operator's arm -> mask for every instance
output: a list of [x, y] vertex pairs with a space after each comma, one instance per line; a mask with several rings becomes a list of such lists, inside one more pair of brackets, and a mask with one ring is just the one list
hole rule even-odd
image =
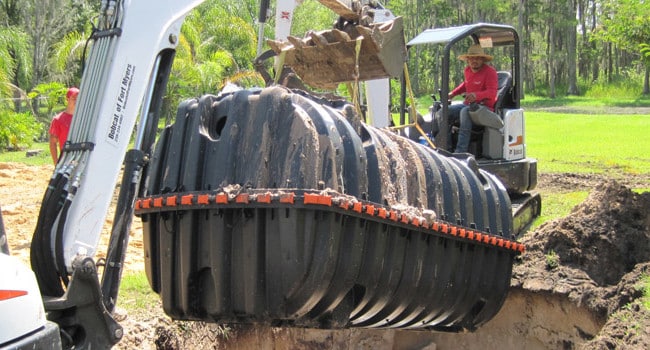
[[448, 98], [450, 99], [463, 93], [466, 91], [465, 86], [465, 81], [463, 81], [463, 82], [450, 92]]

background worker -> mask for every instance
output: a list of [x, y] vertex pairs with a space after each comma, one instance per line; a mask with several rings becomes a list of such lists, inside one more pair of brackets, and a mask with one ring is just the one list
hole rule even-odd
[[63, 148], [67, 138], [76, 104], [77, 97], [79, 93], [79, 89], [75, 87], [71, 87], [67, 90], [66, 97], [66, 109], [62, 112], [53, 117], [49, 130], [49, 147], [53, 163], [56, 165], [63, 150]]

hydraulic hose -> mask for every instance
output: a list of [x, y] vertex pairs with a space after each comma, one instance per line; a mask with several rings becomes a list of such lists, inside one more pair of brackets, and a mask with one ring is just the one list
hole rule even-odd
[[41, 292], [45, 295], [58, 297], [63, 295], [64, 291], [61, 285], [60, 276], [57, 265], [53, 263], [55, 260], [52, 250], [52, 245], [51, 228], [54, 226], [63, 203], [62, 199], [67, 196], [64, 189], [69, 179], [61, 173], [57, 173], [50, 181], [43, 200], [43, 205], [40, 209], [38, 220], [32, 240], [30, 257], [32, 269], [34, 270]]

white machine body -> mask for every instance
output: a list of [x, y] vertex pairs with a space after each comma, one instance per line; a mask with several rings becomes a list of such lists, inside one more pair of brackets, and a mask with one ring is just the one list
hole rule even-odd
[[525, 130], [524, 113], [523, 109], [504, 109], [503, 116], [504, 126], [500, 129], [495, 129], [486, 127], [483, 139], [483, 154], [492, 159], [504, 159], [510, 161], [524, 159], [526, 156]]
[[25, 335], [36, 331], [44, 327], [46, 320], [41, 294], [33, 272], [21, 261], [17, 258], [0, 252], [0, 315], [2, 315], [2, 320], [0, 328], [0, 344], [6, 344]]

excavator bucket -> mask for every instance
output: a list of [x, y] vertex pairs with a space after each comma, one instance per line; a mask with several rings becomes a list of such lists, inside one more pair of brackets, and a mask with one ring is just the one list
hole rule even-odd
[[175, 123], [163, 131], [146, 174], [143, 196], [136, 201], [136, 213], [143, 222], [146, 272], [153, 290], [161, 295], [164, 311], [173, 318], [222, 323], [256, 323], [283, 326], [334, 329], [354, 327], [375, 328], [430, 329], [450, 331], [473, 330], [492, 318], [499, 311], [508, 291], [514, 257], [524, 251], [524, 247], [511, 239], [513, 226], [508, 192], [494, 176], [478, 169], [471, 158], [459, 158], [430, 149], [385, 130], [363, 124], [351, 104], [331, 103], [297, 90], [274, 86], [188, 100], [179, 107]]
[[376, 79], [401, 76], [406, 58], [406, 51], [402, 18], [398, 17], [388, 21], [370, 24], [369, 26], [359, 25], [346, 25], [343, 30], [335, 29], [317, 32], [311, 31], [304, 38], [288, 37], [288, 42], [282, 41], [269, 40], [268, 44], [276, 54], [283, 58], [283, 63], [292, 68], [299, 77], [307, 84], [314, 87], [326, 89], [335, 88], [338, 83]]

